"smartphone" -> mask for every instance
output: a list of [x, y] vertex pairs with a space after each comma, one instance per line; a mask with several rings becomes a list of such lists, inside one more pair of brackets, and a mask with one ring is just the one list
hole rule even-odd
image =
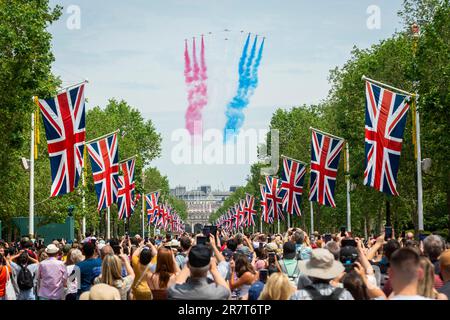
[[264, 243], [263, 242], [259, 242], [259, 248], [261, 251], [264, 247]]
[[205, 236], [198, 236], [197, 239], [197, 244], [201, 244], [205, 245], [207, 243], [207, 239], [209, 239]]
[[325, 233], [324, 238], [325, 243], [326, 243], [332, 240], [332, 235], [330, 234], [326, 234]]
[[341, 247], [351, 246], [352, 247], [356, 247], [357, 245], [355, 240], [353, 239], [342, 239], [341, 242]]
[[269, 264], [275, 263], [275, 253], [271, 252], [268, 254], [268, 260]]
[[385, 241], [386, 241], [392, 238], [392, 226], [385, 226]]
[[202, 231], [203, 235], [208, 238], [209, 238], [210, 234], [211, 234], [211, 230], [209, 226], [205, 226]]
[[428, 235], [420, 234], [417, 236], [419, 237], [419, 241], [423, 241], [427, 236]]
[[266, 283], [268, 275], [268, 270], [266, 269], [263, 269], [259, 270], [259, 280], [264, 283]]
[[148, 243], [148, 239], [149, 239], [147, 235], [144, 239], [144, 243]]
[[346, 236], [345, 232], [346, 234], [346, 228], [345, 227], [341, 227], [340, 231], [340, 235], [341, 237], [345, 237]]

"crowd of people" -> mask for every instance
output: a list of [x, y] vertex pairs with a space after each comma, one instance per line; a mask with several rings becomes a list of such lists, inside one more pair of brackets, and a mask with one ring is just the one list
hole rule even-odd
[[197, 235], [189, 234], [159, 236], [155, 238], [125, 235], [119, 239], [102, 239], [89, 234], [82, 241], [54, 241], [46, 246], [24, 237], [20, 241], [12, 243], [0, 241], [0, 300], [229, 300], [418, 300], [448, 300], [450, 296], [450, 253], [449, 244], [439, 235], [430, 235], [418, 242], [410, 231], [399, 238], [386, 238], [384, 234], [366, 239], [354, 237], [348, 232], [321, 235], [317, 233], [310, 235], [304, 230], [291, 228], [283, 234], [243, 233], [229, 234], [223, 230], [205, 231]]

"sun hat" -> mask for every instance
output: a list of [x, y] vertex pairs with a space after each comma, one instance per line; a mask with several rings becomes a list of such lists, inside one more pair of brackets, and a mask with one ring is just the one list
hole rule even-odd
[[274, 252], [278, 250], [278, 245], [275, 243], [271, 242], [267, 244], [266, 245], [265, 247], [268, 252]]
[[93, 285], [90, 290], [90, 291], [85, 292], [80, 295], [80, 300], [121, 300], [121, 298], [120, 293], [118, 289], [112, 286], [102, 283], [98, 283], [100, 284]]
[[45, 252], [48, 254], [54, 254], [59, 252], [59, 248], [54, 244], [52, 244], [54, 243], [50, 244], [46, 247]]
[[310, 277], [327, 280], [332, 279], [336, 277], [342, 273], [345, 269], [341, 262], [335, 260], [333, 254], [326, 249], [320, 248], [312, 250], [311, 257], [309, 260], [301, 260], [298, 265], [300, 272]]
[[165, 245], [167, 246], [174, 247], [178, 247], [180, 246], [180, 242], [179, 241], [174, 239], [175, 240], [172, 240]]

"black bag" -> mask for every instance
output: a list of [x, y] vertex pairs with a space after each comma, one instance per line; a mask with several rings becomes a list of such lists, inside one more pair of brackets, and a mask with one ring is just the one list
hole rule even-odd
[[17, 283], [20, 290], [29, 290], [33, 288], [34, 284], [34, 278], [27, 266], [22, 266], [21, 264], [21, 269], [18, 274], [17, 279]]
[[340, 295], [341, 295], [344, 290], [343, 288], [337, 288], [329, 295], [322, 295], [315, 287], [311, 286], [310, 286], [305, 287], [305, 288], [312, 298], [312, 300], [339, 300]]

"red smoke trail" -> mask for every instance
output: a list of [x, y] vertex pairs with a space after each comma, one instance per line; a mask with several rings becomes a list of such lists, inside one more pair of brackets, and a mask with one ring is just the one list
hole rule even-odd
[[[192, 135], [202, 134], [202, 110], [207, 103], [207, 89], [206, 80], [207, 78], [205, 58], [204, 42], [202, 37], [200, 57], [200, 68], [198, 64], [196, 50], [195, 37], [193, 40], [193, 48], [192, 52], [193, 66], [193, 75], [186, 77], [186, 82], [188, 89], [188, 108], [185, 115], [186, 121], [186, 128], [190, 133]], [[186, 44], [185, 51], [185, 75], [188, 68], [188, 64], [190, 68], [190, 62]]]

